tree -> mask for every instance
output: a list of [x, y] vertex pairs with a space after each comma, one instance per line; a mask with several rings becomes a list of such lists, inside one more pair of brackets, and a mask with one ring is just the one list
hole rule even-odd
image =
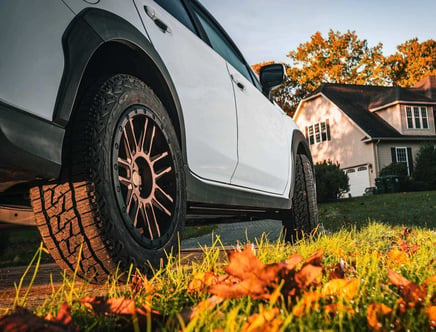
[[326, 39], [319, 31], [312, 35], [310, 41], [299, 45], [297, 50], [289, 52], [288, 56], [292, 62], [287, 70], [288, 79], [285, 85], [279, 92], [284, 93], [292, 111], [295, 111], [299, 102], [303, 97], [312, 92], [323, 83], [340, 83], [359, 84], [388, 85], [390, 82], [387, 70], [385, 66], [385, 58], [382, 53], [382, 45], [381, 43], [374, 47], [369, 47], [366, 40], [360, 40], [357, 36], [354, 31], [348, 31], [343, 34], [338, 31], [330, 30]]
[[315, 167], [316, 184], [318, 202], [324, 202], [333, 201], [337, 199], [340, 193], [344, 192], [349, 191], [349, 179], [347, 175], [340, 169], [339, 163], [334, 163], [330, 160], [320, 163], [316, 163], [314, 167]]
[[432, 188], [436, 188], [436, 148], [432, 143], [428, 143], [423, 145], [417, 153], [416, 162], [413, 175], [414, 180], [428, 184]]
[[392, 163], [380, 170], [380, 176], [396, 175], [397, 176], [407, 176], [408, 174], [407, 167], [406, 163], [398, 163], [394, 162], [396, 163]]
[[387, 58], [387, 62], [390, 72], [389, 74], [393, 83], [400, 86], [407, 87], [411, 86], [419, 82], [424, 76], [431, 75], [436, 75], [436, 41], [431, 39], [420, 43], [417, 38], [415, 38], [405, 42], [397, 47], [398, 52]]

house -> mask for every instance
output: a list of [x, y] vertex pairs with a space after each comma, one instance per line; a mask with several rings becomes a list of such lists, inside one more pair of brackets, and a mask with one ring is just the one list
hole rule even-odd
[[429, 141], [436, 141], [435, 119], [436, 115], [436, 76], [428, 76], [411, 88], [337, 84], [323, 84], [315, 91], [301, 101], [294, 116], [294, 120], [306, 135], [315, 163], [330, 159], [334, 162], [339, 162], [340, 166], [349, 177], [350, 181], [350, 195], [355, 196], [361, 196], [366, 187], [375, 186], [375, 179], [379, 174], [381, 169], [393, 162], [405, 163], [409, 174], [412, 174], [415, 157], [422, 144]]

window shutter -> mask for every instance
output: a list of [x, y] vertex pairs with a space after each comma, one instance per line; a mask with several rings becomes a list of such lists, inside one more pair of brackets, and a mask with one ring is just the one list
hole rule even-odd
[[407, 150], [407, 154], [409, 169], [409, 174], [412, 175], [413, 171], [413, 162], [412, 151], [410, 147], [408, 147]]
[[397, 161], [396, 155], [396, 151], [395, 147], [391, 147], [391, 151], [392, 163], [396, 163]]
[[305, 130], [305, 136], [308, 141], [309, 139], [308, 132], [308, 128], [306, 125]]
[[326, 119], [326, 124], [327, 140], [330, 141], [331, 139], [330, 132], [329, 119]]

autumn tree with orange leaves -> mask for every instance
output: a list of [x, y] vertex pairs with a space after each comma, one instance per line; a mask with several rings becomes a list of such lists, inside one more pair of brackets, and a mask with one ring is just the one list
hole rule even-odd
[[[300, 44], [296, 50], [289, 52], [290, 63], [286, 64], [288, 77], [284, 85], [274, 92], [274, 97], [276, 101], [289, 115], [293, 115], [300, 101], [323, 83], [341, 83], [365, 85], [375, 85], [390, 86], [394, 84], [402, 86], [411, 86], [415, 84], [426, 75], [436, 74], [436, 41], [430, 40], [420, 43], [416, 38], [405, 42], [397, 47], [398, 51], [390, 57], [385, 57], [382, 52], [382, 43], [370, 48], [366, 39], [359, 39], [354, 31], [341, 32], [330, 30], [326, 39], [319, 31], [312, 35], [310, 41]], [[253, 66], [254, 70], [258, 72], [261, 66], [273, 62], [265, 62]]]

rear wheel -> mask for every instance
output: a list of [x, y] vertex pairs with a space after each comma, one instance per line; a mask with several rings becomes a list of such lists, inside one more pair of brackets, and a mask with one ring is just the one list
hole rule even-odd
[[[164, 107], [152, 90], [137, 78], [127, 75], [115, 75], [90, 92], [82, 105], [69, 133], [67, 144], [69, 148], [65, 180], [58, 183], [31, 188], [31, 198], [39, 229], [46, 245], [55, 259], [62, 268], [73, 271], [79, 260], [79, 276], [98, 282], [104, 281], [119, 266], [123, 271], [132, 263], [147, 273], [149, 265], [156, 267], [165, 261], [167, 254], [178, 244], [178, 234], [182, 232], [186, 208], [185, 184], [181, 151], [175, 131]], [[78, 261], [79, 251], [82, 255]]]
[[295, 167], [295, 183], [292, 201], [292, 209], [286, 212], [283, 219], [283, 223], [285, 234], [285, 241], [294, 242], [303, 236], [309, 234], [315, 229], [318, 224], [318, 213], [316, 195], [316, 190], [315, 179], [312, 164], [306, 155], [299, 154], [296, 156]]

